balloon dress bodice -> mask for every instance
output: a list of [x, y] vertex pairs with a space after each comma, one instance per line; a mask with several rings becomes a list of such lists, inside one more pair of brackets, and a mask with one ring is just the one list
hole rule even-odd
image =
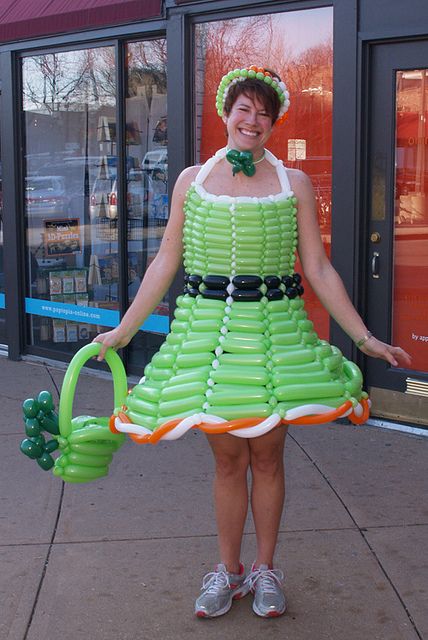
[[267, 151], [266, 158], [276, 169], [281, 191], [268, 197], [244, 197], [218, 196], [208, 193], [203, 186], [208, 175], [225, 154], [224, 148], [203, 165], [187, 193], [185, 201], [184, 247], [185, 291], [178, 299], [171, 330], [162, 346], [145, 369], [145, 377], [132, 389], [115, 420], [115, 429], [129, 433], [135, 441], [144, 441], [159, 432], [164, 439], [175, 439], [194, 426], [205, 424], [205, 431], [229, 431], [244, 438], [261, 435], [279, 424], [296, 422], [308, 416], [320, 423], [345, 415], [362, 413], [361, 400], [368, 396], [362, 391], [362, 375], [357, 366], [343, 357], [339, 349], [318, 338], [304, 308], [300, 275], [294, 273], [295, 253], [298, 239], [296, 215], [298, 203], [290, 187], [286, 170], [281, 162]]

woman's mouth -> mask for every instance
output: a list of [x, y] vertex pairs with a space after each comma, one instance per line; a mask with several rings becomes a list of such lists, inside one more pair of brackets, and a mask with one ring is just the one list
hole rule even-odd
[[244, 129], [240, 128], [239, 131], [242, 134], [249, 137], [256, 137], [260, 134], [256, 131], [248, 130], [249, 129]]

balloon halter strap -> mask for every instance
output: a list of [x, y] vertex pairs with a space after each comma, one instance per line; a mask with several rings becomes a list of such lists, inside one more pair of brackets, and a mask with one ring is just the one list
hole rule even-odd
[[[30, 398], [24, 401], [23, 408], [26, 437], [21, 443], [21, 450], [26, 456], [36, 460], [39, 466], [46, 471], [52, 469], [54, 475], [66, 482], [79, 483], [91, 481], [107, 475], [110, 463], [114, 454], [124, 442], [125, 438], [124, 434], [113, 434], [109, 428], [109, 417], [80, 416], [72, 419], [73, 404], [77, 382], [82, 368], [87, 361], [99, 354], [102, 345], [98, 343], [90, 343], [77, 352], [68, 366], [61, 389], [58, 416], [54, 411], [52, 396], [48, 391], [41, 391], [37, 398]], [[126, 374], [122, 361], [115, 351], [108, 349], [105, 355], [105, 359], [112, 373], [114, 390], [114, 406], [116, 412], [121, 407], [128, 393]], [[44, 429], [53, 435], [53, 439], [47, 443], [42, 433]], [[61, 455], [54, 460], [51, 454], [59, 448]]]
[[232, 164], [232, 170], [233, 176], [242, 171], [244, 175], [251, 177], [255, 175], [256, 170], [255, 166], [264, 160], [265, 156], [265, 149], [263, 150], [263, 154], [259, 159], [254, 161], [252, 151], [241, 151], [234, 149], [227, 148], [225, 159]]

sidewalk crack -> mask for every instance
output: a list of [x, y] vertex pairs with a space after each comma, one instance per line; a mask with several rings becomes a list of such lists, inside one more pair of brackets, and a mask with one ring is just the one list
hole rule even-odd
[[54, 546], [54, 541], [62, 508], [65, 485], [63, 481], [62, 484], [57, 514], [45, 561], [42, 573], [39, 581], [33, 605], [26, 628], [23, 640], [27, 640], [38, 603], [49, 563], [52, 550]]

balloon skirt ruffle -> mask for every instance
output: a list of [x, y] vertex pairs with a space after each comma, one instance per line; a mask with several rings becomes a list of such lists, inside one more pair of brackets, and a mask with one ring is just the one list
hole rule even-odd
[[181, 419], [169, 420], [152, 432], [148, 429], [132, 423], [126, 415], [120, 411], [118, 415], [112, 415], [110, 422], [110, 428], [113, 433], [126, 433], [136, 444], [156, 444], [162, 440], [175, 440], [181, 437], [190, 430], [196, 428], [208, 434], [228, 434], [244, 438], [258, 437], [267, 433], [277, 426], [284, 425], [312, 425], [325, 424], [346, 416], [352, 424], [359, 425], [367, 421], [370, 410], [370, 399], [362, 398], [355, 408], [351, 401], [347, 401], [341, 406], [335, 409], [319, 406], [317, 410], [326, 409], [321, 413], [311, 414], [289, 419], [282, 418], [277, 414], [272, 414], [268, 419], [258, 418], [244, 418], [228, 421], [218, 417], [204, 414], [197, 414]]

